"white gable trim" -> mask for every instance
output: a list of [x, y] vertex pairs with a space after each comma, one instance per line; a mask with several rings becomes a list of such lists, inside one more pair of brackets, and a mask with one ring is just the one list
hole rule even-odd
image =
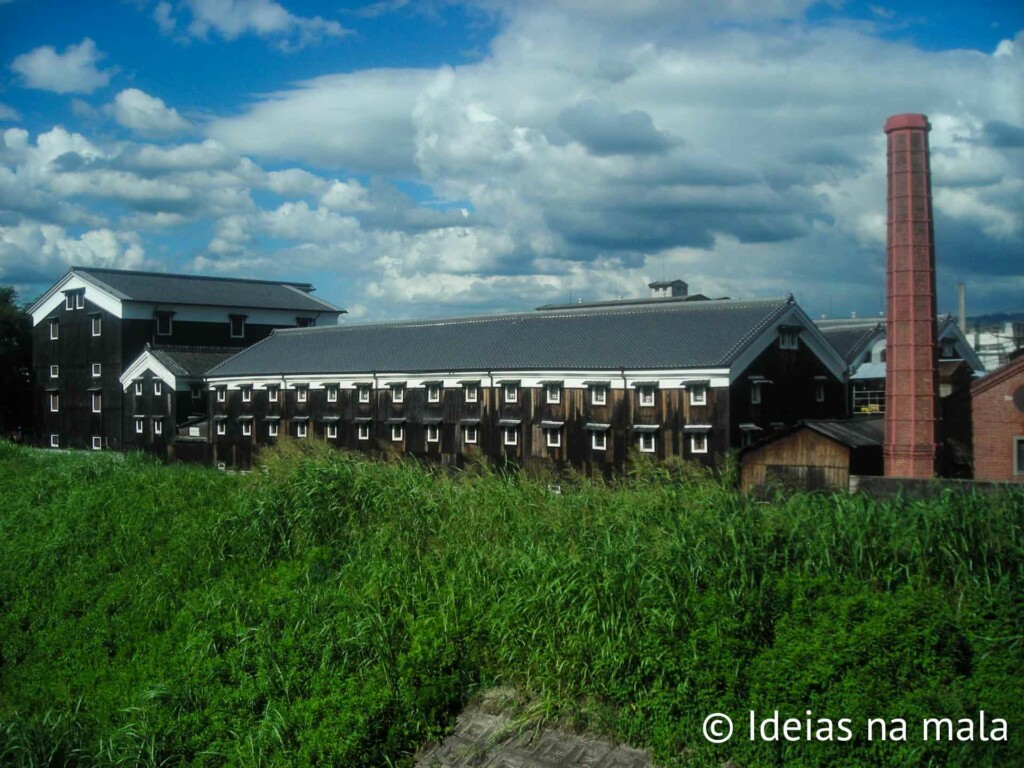
[[730, 369], [730, 378], [734, 383], [743, 373], [769, 346], [779, 339], [779, 327], [785, 325], [800, 327], [799, 341], [807, 347], [840, 382], [846, 382], [847, 368], [845, 360], [836, 352], [810, 318], [794, 303], [790, 308], [753, 340], [734, 361]]
[[130, 388], [135, 380], [140, 378], [145, 371], [149, 370], [157, 378], [163, 381], [173, 390], [177, 390], [177, 381], [175, 375], [147, 349], [134, 361], [130, 365], [121, 376], [119, 380], [125, 393]]
[[71, 271], [49, 289], [29, 310], [33, 320], [33, 326], [37, 326], [48, 317], [53, 310], [63, 305], [65, 300], [64, 292], [72, 290], [85, 289], [85, 298], [95, 305], [119, 318], [123, 317], [123, 309], [122, 300], [83, 274]]

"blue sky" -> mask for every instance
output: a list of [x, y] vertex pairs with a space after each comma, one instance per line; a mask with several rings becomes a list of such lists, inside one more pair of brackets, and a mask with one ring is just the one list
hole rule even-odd
[[1018, 2], [871, 3], [794, 0], [634, 0], [454, 0], [327, 3], [284, 0], [130, 0], [88, 3], [0, 0], [0, 279], [31, 299], [73, 264], [305, 280], [361, 320], [527, 309], [553, 300], [643, 295], [649, 280], [682, 277], [694, 291], [739, 297], [793, 294], [811, 314], [876, 313], [884, 295], [884, 119], [895, 112], [923, 112], [931, 117], [940, 311], [954, 309], [956, 281], [967, 282], [970, 312], [1024, 311], [1024, 6]]

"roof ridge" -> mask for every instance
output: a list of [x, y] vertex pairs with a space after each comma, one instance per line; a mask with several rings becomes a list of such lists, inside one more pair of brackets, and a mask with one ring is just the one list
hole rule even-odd
[[74, 272], [129, 275], [149, 277], [174, 278], [193, 280], [202, 280], [249, 283], [249, 284], [282, 285], [300, 289], [307, 288], [311, 291], [316, 289], [311, 283], [302, 282], [269, 280], [249, 278], [163, 272], [157, 272], [142, 270], [130, 270], [101, 267], [95, 267], [72, 265], [69, 271]]

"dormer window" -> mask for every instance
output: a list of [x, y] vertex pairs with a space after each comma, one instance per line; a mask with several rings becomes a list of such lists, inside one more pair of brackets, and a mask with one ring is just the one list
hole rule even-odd
[[799, 347], [799, 329], [794, 327], [782, 327], [779, 331], [779, 345], [780, 349], [789, 350], [797, 350]]
[[168, 336], [172, 335], [173, 312], [156, 312], [156, 332], [158, 336]]
[[246, 315], [231, 314], [233, 315], [229, 315], [230, 321], [230, 332], [231, 338], [245, 338], [245, 333]]

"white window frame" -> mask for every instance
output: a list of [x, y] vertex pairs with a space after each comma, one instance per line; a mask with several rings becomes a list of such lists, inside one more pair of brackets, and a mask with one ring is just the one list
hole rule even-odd
[[502, 437], [503, 445], [508, 446], [518, 446], [519, 427], [502, 427]]
[[391, 398], [393, 403], [398, 404], [404, 403], [404, 399], [405, 389], [404, 385], [396, 385], [391, 387]]
[[390, 424], [391, 430], [391, 442], [400, 442], [404, 440], [404, 428], [402, 424]]
[[278, 435], [279, 427], [278, 422], [274, 421], [268, 423], [268, 437], [277, 437]]
[[359, 424], [357, 430], [357, 439], [360, 441], [366, 441], [370, 440], [370, 424]]
[[782, 328], [779, 332], [779, 348], [786, 350], [795, 350], [799, 349], [799, 331], [795, 328]]
[[144, 434], [144, 430], [145, 422], [144, 418], [138, 417], [134, 419], [134, 430], [135, 434]]
[[49, 399], [50, 412], [55, 413], [59, 412], [60, 408], [60, 401], [59, 392], [51, 392]]
[[252, 436], [252, 423], [250, 420], [242, 421], [241, 430], [242, 436]]
[[304, 403], [308, 402], [308, 396], [309, 388], [304, 386], [302, 387], [296, 387], [296, 403]]
[[153, 435], [163, 435], [163, 419], [153, 419]]
[[591, 404], [601, 406], [607, 405], [608, 389], [607, 385], [596, 385], [591, 387]]
[[85, 295], [84, 290], [85, 289], [74, 292], [75, 309], [85, 309]]
[[65, 294], [65, 310], [69, 311], [74, 309], [74, 302], [75, 304], [74, 295], [75, 295], [73, 291], [70, 291]]
[[545, 385], [546, 393], [546, 404], [561, 404], [562, 386], [555, 384]]
[[49, 377], [52, 379], [59, 377], [59, 365], [55, 364], [54, 365], [50, 365], [49, 370]]
[[102, 413], [102, 393], [98, 392], [92, 392], [90, 397], [91, 403], [91, 412], [95, 414]]
[[638, 447], [641, 453], [656, 453], [656, 434], [653, 432], [639, 432]]
[[[171, 336], [173, 333], [173, 313], [167, 312], [158, 312], [156, 315], [156, 335], [161, 336]], [[161, 331], [161, 321], [166, 319], [167, 326], [165, 331]]]
[[50, 436], [50, 444], [49, 442], [51, 448], [59, 448], [59, 434], [55, 433], [51, 433]]
[[91, 445], [92, 450], [102, 450], [102, 436], [92, 436], [92, 440]]
[[519, 387], [515, 384], [507, 383], [502, 386], [503, 397], [504, 403], [518, 403], [518, 393]]
[[332, 440], [337, 439], [338, 435], [338, 426], [334, 423], [326, 425], [326, 438]]
[[562, 445], [562, 441], [561, 428], [545, 428], [546, 446], [549, 448], [560, 448]]
[[227, 390], [226, 386], [220, 386], [216, 388], [216, 401], [219, 403], [225, 403], [227, 400]]
[[440, 403], [441, 399], [441, 385], [435, 384], [430, 384], [426, 386], [427, 392], [427, 403]]
[[59, 319], [51, 319], [49, 322], [49, 340], [59, 340]]
[[267, 386], [268, 402], [276, 403], [279, 399], [279, 387], [275, 385], [273, 386]]
[[296, 425], [296, 438], [303, 439], [308, 437], [308, 424], [305, 422], [298, 422]]
[[762, 382], [758, 381], [751, 382], [750, 400], [751, 405], [758, 405], [762, 403]]
[[241, 401], [244, 403], [251, 403], [253, 394], [253, 387], [249, 386], [242, 386], [241, 389]]
[[638, 403], [640, 407], [654, 407], [656, 403], [656, 397], [655, 395], [656, 387], [648, 385], [637, 387], [638, 399]]
[[477, 403], [479, 400], [479, 385], [475, 384], [465, 385], [465, 402], [470, 403]]
[[440, 442], [440, 425], [427, 425], [426, 430], [426, 441], [428, 444], [433, 443], [435, 444]]
[[222, 420], [216, 421], [216, 434], [219, 436], [226, 436], [227, 432], [226, 426], [226, 421]]
[[154, 396], [162, 396], [162, 381], [155, 379], [153, 382], [153, 392]]
[[327, 387], [327, 396], [326, 398], [328, 403], [336, 403], [338, 400], [338, 387], [333, 385]]
[[603, 431], [592, 431], [591, 448], [595, 450], [603, 451], [607, 450], [607, 432]]
[[364, 404], [370, 402], [371, 398], [371, 386], [362, 385], [357, 388], [358, 390], [358, 402]]
[[93, 315], [91, 318], [91, 337], [100, 337], [102, 334], [102, 315]]
[[133, 391], [135, 396], [143, 396], [143, 381], [135, 381], [133, 385]]
[[[693, 432], [690, 437], [690, 452], [694, 454], [704, 454], [708, 453], [708, 432]], [[700, 442], [698, 445], [698, 439]]]
[[91, 368], [91, 374], [93, 378], [97, 378], [101, 377], [102, 373], [102, 363], [92, 363]]
[[702, 384], [698, 385], [692, 385], [689, 391], [690, 406], [703, 406], [707, 405], [707, 386]]
[[[245, 336], [246, 317], [239, 315], [229, 316], [229, 327], [230, 337], [235, 339], [244, 338]], [[236, 321], [240, 324], [238, 333], [235, 332], [235, 325]]]
[[476, 445], [479, 441], [479, 429], [478, 425], [463, 425], [463, 443], [469, 445]]

